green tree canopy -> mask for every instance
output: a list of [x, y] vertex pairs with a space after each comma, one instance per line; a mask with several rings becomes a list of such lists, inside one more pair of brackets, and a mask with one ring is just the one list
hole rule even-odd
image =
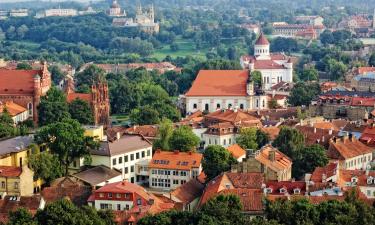
[[91, 108], [88, 102], [78, 98], [69, 103], [69, 112], [71, 116], [71, 118], [76, 120], [80, 122], [82, 124], [88, 125], [89, 124], [93, 124], [94, 122], [93, 113]]
[[47, 95], [42, 97], [40, 103], [38, 107], [38, 111], [39, 125], [42, 126], [50, 124], [55, 122], [59, 122], [65, 119], [70, 118], [69, 110], [68, 109], [68, 105], [65, 94], [61, 91], [54, 87], [52, 87], [47, 93]]
[[256, 71], [256, 70], [252, 72], [251, 75], [252, 80], [254, 81], [254, 85], [258, 87], [261, 87], [262, 85], [262, 75], [260, 71]]
[[34, 172], [34, 180], [41, 179], [45, 181], [48, 184], [52, 181], [64, 175], [64, 169], [61, 164], [57, 155], [45, 151], [40, 153], [38, 152], [33, 153], [28, 156], [28, 164], [30, 167]]
[[139, 108], [133, 109], [130, 115], [130, 119], [134, 124], [143, 125], [147, 125], [157, 124], [160, 122], [159, 117], [159, 112], [153, 108], [149, 106], [146, 105], [138, 109]]
[[285, 154], [289, 157], [293, 159], [293, 158], [296, 154], [296, 153], [304, 144], [304, 136], [297, 129], [284, 126], [282, 126], [280, 130], [279, 134], [273, 142], [272, 145]]
[[173, 132], [173, 126], [172, 122], [168, 119], [163, 119], [159, 125], [158, 131], [157, 138], [158, 139], [153, 142], [153, 148], [155, 149], [170, 150], [169, 142]]
[[294, 106], [300, 106], [304, 105], [306, 106], [310, 104], [312, 99], [314, 98], [318, 95], [320, 94], [320, 88], [318, 83], [314, 83], [308, 84], [302, 82], [298, 82], [292, 89], [289, 97], [288, 98], [288, 103]]
[[329, 159], [328, 158], [326, 154], [325, 150], [321, 145], [315, 144], [314, 145], [303, 147], [297, 151], [293, 157], [293, 176], [300, 178], [306, 174], [307, 173], [312, 173], [316, 167], [322, 167], [328, 164]]
[[209, 145], [205, 150], [203, 155], [204, 159], [202, 164], [203, 170], [209, 181], [221, 173], [230, 170], [231, 166], [231, 165], [236, 163], [236, 161], [229, 151], [223, 147], [219, 145]]
[[75, 81], [77, 88], [78, 91], [82, 89], [86, 85], [90, 86], [97, 82], [99, 80], [104, 80], [105, 78], [105, 71], [97, 66], [95, 65], [89, 65], [86, 69], [81, 72], [76, 74], [75, 77]]
[[237, 144], [239, 144], [242, 148], [247, 149], [254, 149], [252, 150], [258, 149], [257, 136], [257, 129], [255, 128], [241, 128], [240, 132], [237, 138], [236, 139]]
[[195, 151], [196, 147], [199, 145], [200, 139], [195, 135], [190, 127], [186, 126], [181, 126], [176, 129], [173, 132], [169, 141], [170, 149], [174, 150], [187, 151]]
[[58, 85], [65, 77], [65, 75], [60, 69], [57, 65], [53, 65], [48, 68], [48, 69], [51, 74], [51, 77], [54, 85]]
[[0, 112], [0, 138], [10, 137], [14, 135], [15, 131], [14, 122], [12, 118], [6, 108], [2, 111], [4, 112]]
[[25, 62], [20, 62], [19, 64], [18, 62], [16, 69], [19, 70], [32, 70], [32, 69], [31, 65]]
[[310, 67], [308, 68], [304, 68], [299, 75], [300, 80], [305, 81], [309, 81], [318, 80], [318, 72], [314, 67]]
[[97, 143], [93, 141], [93, 137], [84, 137], [84, 130], [81, 126], [78, 121], [71, 119], [66, 119], [61, 122], [52, 123], [39, 129], [34, 138], [37, 144], [44, 144], [50, 149], [51, 153], [56, 154], [61, 163], [65, 168], [64, 176], [68, 175], [68, 168], [71, 163], [77, 158], [89, 155], [89, 149], [97, 147]]

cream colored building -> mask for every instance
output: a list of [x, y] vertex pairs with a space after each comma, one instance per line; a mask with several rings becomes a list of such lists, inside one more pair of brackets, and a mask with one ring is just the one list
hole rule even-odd
[[7, 166], [0, 166], [0, 193], [2, 198], [7, 195], [12, 196], [29, 196], [33, 195], [34, 188], [33, 185], [33, 177], [34, 173], [25, 165], [21, 167]]

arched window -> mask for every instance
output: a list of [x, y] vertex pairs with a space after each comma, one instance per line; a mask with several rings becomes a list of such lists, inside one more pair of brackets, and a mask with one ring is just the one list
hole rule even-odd
[[256, 103], [256, 108], [260, 107], [259, 106], [259, 100], [257, 98]]
[[33, 107], [32, 103], [28, 103], [27, 107], [28, 109], [29, 116], [32, 116], [33, 114]]
[[265, 100], [263, 100], [262, 103], [262, 107], [265, 107]]
[[224, 139], [223, 144], [226, 145], [226, 139]]
[[209, 104], [205, 104], [205, 110], [208, 111], [209, 111]]
[[242, 104], [240, 104], [240, 109], [243, 110], [244, 109], [244, 105]]
[[228, 108], [229, 110], [232, 106], [232, 104], [228, 104]]
[[193, 104], [193, 108], [196, 109], [197, 109], [197, 104]]
[[221, 105], [219, 104], [217, 104], [217, 109], [220, 109]]

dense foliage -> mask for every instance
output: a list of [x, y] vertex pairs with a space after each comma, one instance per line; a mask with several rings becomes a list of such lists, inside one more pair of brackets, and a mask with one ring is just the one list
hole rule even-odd
[[228, 150], [223, 147], [219, 145], [209, 145], [205, 150], [203, 156], [204, 159], [202, 163], [203, 170], [206, 176], [207, 176], [207, 180], [211, 180], [212, 179], [223, 172], [230, 170], [232, 164], [238, 163], [237, 162], [235, 158], [234, 158]]

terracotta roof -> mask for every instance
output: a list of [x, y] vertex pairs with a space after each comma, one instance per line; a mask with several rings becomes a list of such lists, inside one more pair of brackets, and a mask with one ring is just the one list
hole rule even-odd
[[36, 75], [40, 75], [41, 77], [42, 71], [40, 70], [14, 70], [0, 69], [0, 94], [4, 94], [8, 95], [15, 94], [33, 94], [34, 90], [34, 76]]
[[246, 155], [246, 151], [237, 144], [235, 144], [230, 146], [226, 149], [233, 155], [234, 158], [238, 159], [243, 156]]
[[199, 203], [200, 207], [204, 204], [210, 199], [220, 194], [235, 194], [240, 197], [241, 201], [244, 206], [244, 211], [261, 211], [262, 203], [262, 193], [261, 189], [264, 181], [264, 175], [261, 173], [225, 173], [218, 176], [212, 180], [207, 184]]
[[275, 61], [271, 59], [269, 60], [256, 60], [254, 65], [254, 69], [256, 70], [263, 69], [284, 69], [286, 68], [282, 65], [275, 62]]
[[17, 200], [13, 200], [14, 196], [5, 196], [4, 199], [0, 200], [0, 221], [4, 223], [7, 223], [9, 218], [9, 212], [13, 212], [22, 207], [23, 208], [27, 209], [33, 216], [41, 206], [41, 202], [42, 200], [41, 196], [35, 195], [33, 196], [23, 196], [17, 197]]
[[351, 104], [351, 106], [363, 106], [374, 107], [375, 105], [375, 98], [359, 97], [352, 97]]
[[255, 45], [270, 45], [269, 41], [268, 40], [264, 34], [262, 32], [255, 43]]
[[0, 177], [18, 177], [20, 176], [22, 172], [22, 168], [21, 167], [9, 166], [0, 166]]
[[[121, 181], [119, 182], [111, 183], [104, 186], [96, 190], [95, 189], [95, 193], [135, 193], [137, 194], [147, 201], [155, 198], [145, 190], [142, 186], [126, 181]], [[89, 201], [95, 200], [94, 194], [90, 196]]]
[[312, 174], [310, 180], [316, 183], [318, 183], [322, 182], [323, 175], [325, 175], [326, 179], [327, 179], [335, 175], [338, 171], [338, 163], [334, 162], [332, 162], [330, 163], [324, 167], [316, 167]]
[[120, 139], [113, 141], [109, 141], [101, 142], [99, 149], [93, 149], [91, 150], [91, 154], [97, 155], [108, 156], [113, 156], [143, 149], [152, 147], [152, 144], [147, 139], [140, 135], [123, 135]]
[[153, 156], [153, 157], [149, 164], [149, 168], [175, 169], [178, 170], [189, 170], [193, 168], [199, 168], [201, 164], [202, 157], [203, 157], [201, 153], [186, 152], [172, 151], [163, 151], [157, 150]]
[[171, 192], [171, 195], [175, 198], [176, 198], [183, 203], [188, 204], [197, 198], [202, 194], [204, 187], [205, 186], [196, 179], [192, 179], [180, 186], [178, 188]]
[[335, 130], [316, 128], [307, 125], [305, 126], [299, 126], [299, 125], [295, 127], [301, 133], [302, 133], [305, 138], [305, 144], [308, 145], [319, 144], [326, 148], [328, 148], [329, 142], [330, 139], [338, 135], [339, 132]]
[[140, 134], [146, 137], [155, 137], [157, 136], [158, 128], [156, 125], [145, 125], [141, 126], [134, 126], [129, 128], [125, 130], [125, 133], [130, 134]]
[[359, 139], [361, 141], [371, 146], [375, 145], [375, 127], [371, 126], [366, 126], [366, 127], [363, 131]]
[[272, 126], [268, 127], [262, 127], [261, 130], [268, 134], [271, 140], [277, 139], [275, 138], [279, 135], [280, 129], [280, 128], [275, 126]]
[[186, 94], [187, 97], [194, 96], [247, 96], [246, 88], [246, 84], [250, 73], [246, 70], [201, 70], [198, 74], [190, 89]]
[[0, 102], [0, 112], [3, 112], [5, 108], [12, 117], [13, 117], [26, 111], [27, 111], [27, 109], [17, 104], [12, 101], [7, 101], [4, 103]]
[[313, 123], [313, 127], [316, 128], [325, 129], [329, 130], [330, 129], [337, 131], [341, 130], [341, 128], [336, 126], [334, 123], [328, 121], [325, 121], [321, 122], [317, 122]]
[[95, 186], [106, 181], [116, 177], [122, 176], [121, 172], [117, 170], [108, 168], [108, 167], [101, 165], [99, 165], [72, 175], [73, 176], [84, 182], [88, 183], [92, 186]]
[[299, 195], [304, 195], [306, 191], [306, 182], [302, 181], [267, 181], [266, 184], [266, 188], [270, 188], [268, 189], [273, 191], [267, 194], [280, 195], [284, 195], [287, 193], [283, 193], [279, 190], [283, 189], [289, 194], [291, 194], [292, 195], [296, 193], [294, 191], [298, 189], [300, 191]]
[[91, 103], [91, 94], [85, 93], [68, 93], [67, 96], [67, 100], [69, 103], [73, 101], [78, 98], [79, 99], [83, 100], [89, 103], [90, 105]]
[[90, 186], [86, 186], [81, 183], [74, 180], [75, 178], [68, 177], [68, 178], [63, 177], [63, 178], [58, 179], [52, 183], [50, 187], [47, 187], [42, 190], [41, 194], [46, 202], [49, 203], [66, 198], [70, 199], [73, 203], [79, 206], [87, 205], [87, 200], [91, 193], [92, 189]]
[[375, 67], [360, 67], [358, 68], [357, 69], [357, 74], [364, 74], [370, 72], [375, 72]]
[[230, 122], [234, 124], [239, 124], [247, 122], [248, 123], [253, 123], [256, 125], [260, 125], [260, 120], [256, 117], [249, 114], [241, 110], [218, 110], [209, 114], [205, 115], [205, 119], [208, 120], [216, 120], [222, 122]]
[[[291, 168], [292, 164], [292, 160], [284, 154], [272, 146], [271, 145], [267, 145], [260, 149], [259, 154], [256, 155], [255, 158], [259, 162], [275, 171], [285, 170]], [[271, 160], [270, 152], [274, 152], [275, 154], [275, 160]]]
[[330, 145], [327, 154], [329, 158], [334, 159], [342, 160], [351, 158], [359, 156], [364, 154], [368, 154], [373, 152], [373, 148], [371, 148], [359, 141], [353, 136], [351, 140], [347, 137], [339, 138], [334, 138], [330, 140]]

